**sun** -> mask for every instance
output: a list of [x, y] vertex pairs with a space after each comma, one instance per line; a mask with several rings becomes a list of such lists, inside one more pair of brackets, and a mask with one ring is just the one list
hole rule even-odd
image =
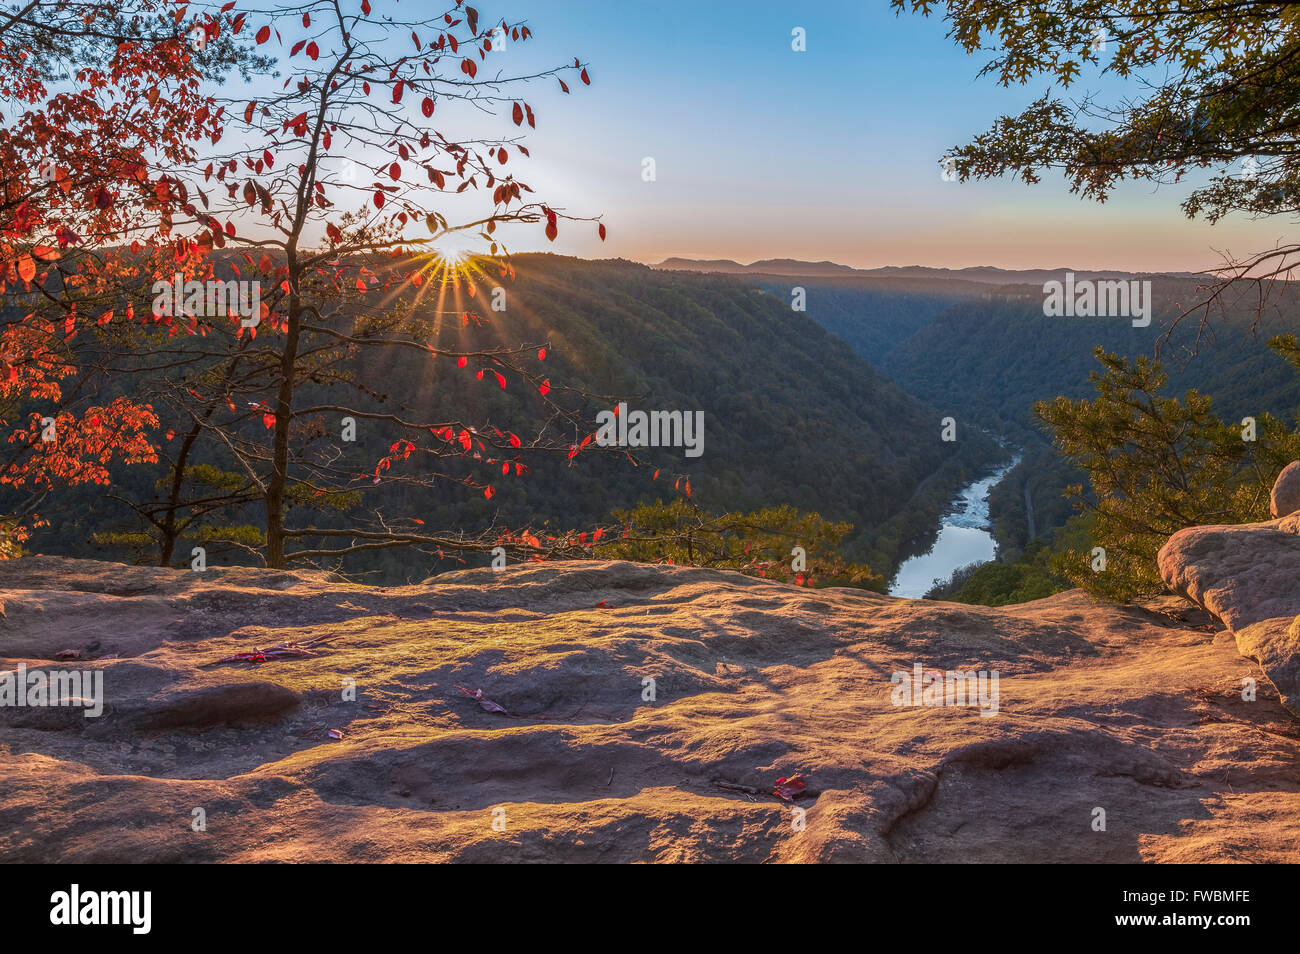
[[432, 256], [443, 263], [447, 269], [460, 269], [472, 257], [472, 253], [467, 249], [460, 247], [440, 247], [432, 250]]

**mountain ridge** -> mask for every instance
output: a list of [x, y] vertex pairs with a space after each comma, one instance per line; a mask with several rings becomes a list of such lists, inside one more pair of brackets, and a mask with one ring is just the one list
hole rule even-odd
[[1109, 269], [1044, 268], [1034, 269], [1006, 269], [995, 266], [972, 266], [956, 269], [917, 265], [899, 266], [884, 266], [868, 269], [856, 268], [828, 261], [810, 262], [786, 258], [758, 260], [747, 265], [728, 259], [699, 260], [680, 257], [671, 257], [648, 267], [668, 271], [696, 271], [743, 275], [834, 276], [848, 277], [954, 279], [993, 285], [1043, 282], [1060, 279], [1068, 270], [1081, 280], [1110, 280], [1140, 276], [1179, 278], [1211, 278], [1210, 273], [1157, 271], [1151, 272]]

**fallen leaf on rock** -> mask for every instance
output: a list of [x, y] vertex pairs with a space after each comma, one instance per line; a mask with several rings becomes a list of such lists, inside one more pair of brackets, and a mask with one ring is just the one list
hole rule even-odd
[[317, 652], [311, 651], [321, 643], [333, 638], [336, 634], [319, 636], [311, 639], [294, 642], [283, 642], [265, 650], [255, 648], [251, 651], [238, 653], [215, 660], [204, 665], [218, 665], [237, 662], [246, 662], [256, 664], [278, 659], [319, 656]]
[[81, 652], [76, 649], [66, 649], [56, 653], [54, 658], [60, 660], [74, 660], [80, 658]]
[[496, 703], [484, 697], [481, 689], [471, 690], [458, 684], [456, 688], [477, 701], [482, 709], [489, 712], [495, 712], [508, 715], [507, 710]]
[[328, 737], [332, 739], [341, 741], [343, 738], [343, 734], [340, 730], [332, 729], [327, 732]]
[[786, 801], [791, 801], [805, 790], [805, 780], [803, 775], [797, 773], [788, 778], [784, 777], [779, 778], [773, 791], [774, 795]]

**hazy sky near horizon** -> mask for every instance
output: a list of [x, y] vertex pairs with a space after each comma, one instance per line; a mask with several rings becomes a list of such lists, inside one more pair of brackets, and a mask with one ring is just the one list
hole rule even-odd
[[[525, 95], [538, 109], [538, 128], [527, 141], [533, 157], [515, 169], [551, 203], [576, 215], [603, 214], [610, 238], [601, 244], [587, 224], [566, 225], [553, 245], [534, 230], [510, 236], [512, 252], [545, 249], [588, 257], [624, 257], [652, 263], [672, 255], [749, 261], [775, 257], [828, 260], [859, 267], [894, 265], [1109, 268], [1188, 271], [1221, 264], [1223, 250], [1239, 255], [1275, 245], [1287, 234], [1291, 221], [1226, 220], [1215, 226], [1187, 220], [1178, 206], [1184, 187], [1124, 186], [1104, 205], [1071, 196], [1062, 179], [1050, 175], [1035, 187], [1012, 181], [942, 182], [939, 161], [948, 149], [985, 130], [999, 115], [1015, 113], [1048, 87], [1045, 78], [1022, 88], [1003, 89], [991, 78], [976, 78], [985, 59], [965, 56], [948, 37], [942, 16], [893, 15], [886, 0], [836, 0], [804, 5], [753, 0], [594, 3], [589, 0], [540, 0], [529, 5], [479, 6], [483, 18], [526, 16], [536, 38], [503, 53], [530, 68], [580, 57], [591, 64], [592, 84], [564, 97], [553, 80], [544, 80]], [[791, 50], [793, 28], [806, 30], [806, 52]], [[655, 159], [655, 181], [641, 178], [644, 157]]]

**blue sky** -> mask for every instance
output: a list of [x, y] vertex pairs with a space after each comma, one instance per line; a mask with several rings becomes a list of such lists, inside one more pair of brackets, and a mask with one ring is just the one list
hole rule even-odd
[[[609, 240], [601, 244], [591, 223], [562, 223], [558, 240], [548, 244], [539, 225], [499, 231], [511, 251], [549, 250], [586, 257], [622, 257], [653, 263], [671, 255], [748, 261], [776, 257], [835, 261], [859, 267], [907, 265], [1196, 271], [1222, 264], [1222, 252], [1243, 256], [1282, 242], [1290, 221], [1233, 219], [1214, 226], [1186, 220], [1178, 206], [1188, 187], [1123, 186], [1103, 205], [1079, 199], [1053, 174], [1034, 187], [1011, 181], [942, 182], [939, 161], [949, 148], [985, 131], [1000, 115], [1015, 114], [1047, 89], [1046, 78], [1009, 90], [978, 74], [985, 58], [967, 56], [951, 42], [942, 16], [894, 15], [886, 0], [827, 0], [801, 4], [763, 0], [616, 0], [473, 0], [484, 24], [525, 19], [535, 38], [490, 54], [481, 74], [527, 75], [580, 58], [590, 65], [591, 87], [567, 73], [573, 95], [563, 95], [553, 77], [510, 91], [534, 107], [538, 126], [526, 137], [531, 159], [513, 151], [509, 168], [552, 206], [575, 216], [603, 215]], [[453, 138], [517, 134], [511, 122], [446, 101], [433, 123]], [[1076, 85], [1070, 96], [1100, 89], [1106, 102], [1131, 89], [1095, 76]], [[411, 0], [373, 0], [376, 15], [412, 16]], [[280, 83], [262, 81], [251, 90], [232, 83], [231, 96], [261, 99]], [[300, 13], [276, 17], [291, 43]], [[437, 207], [454, 218], [470, 201], [464, 196]], [[804, 30], [806, 51], [792, 50], [792, 30]], [[647, 157], [655, 162], [654, 182], [641, 175]], [[418, 16], [435, 19], [442, 7], [421, 7]], [[392, 157], [366, 156], [371, 165], [385, 165]]]
[[[538, 111], [539, 127], [529, 142], [534, 158], [519, 170], [549, 200], [575, 214], [604, 214], [610, 239], [602, 246], [586, 226], [565, 228], [552, 249], [573, 254], [657, 261], [669, 255], [750, 260], [767, 257], [829, 259], [861, 267], [895, 264], [1161, 269], [1197, 268], [1218, 264], [1220, 248], [1239, 253], [1274, 244], [1289, 223], [1225, 222], [1214, 228], [1186, 220], [1177, 206], [1182, 190], [1127, 186], [1104, 206], [1071, 196], [1060, 180], [1049, 177], [1036, 188], [1013, 182], [951, 183], [941, 181], [938, 163], [946, 148], [984, 130], [998, 115], [1014, 112], [1046, 89], [1046, 81], [1005, 90], [990, 78], [976, 79], [984, 60], [965, 56], [947, 37], [941, 17], [894, 16], [885, 0], [794, 4], [771, 2], [592, 2], [541, 0], [518, 6], [478, 6], [484, 18], [527, 16], [536, 38], [505, 53], [529, 68], [578, 56], [591, 63], [592, 86], [565, 97], [547, 80], [527, 95]], [[547, 244], [530, 233], [514, 240], [515, 251]], [[806, 30], [807, 51], [791, 50], [791, 30]], [[642, 158], [655, 158], [656, 181], [641, 180]]]

